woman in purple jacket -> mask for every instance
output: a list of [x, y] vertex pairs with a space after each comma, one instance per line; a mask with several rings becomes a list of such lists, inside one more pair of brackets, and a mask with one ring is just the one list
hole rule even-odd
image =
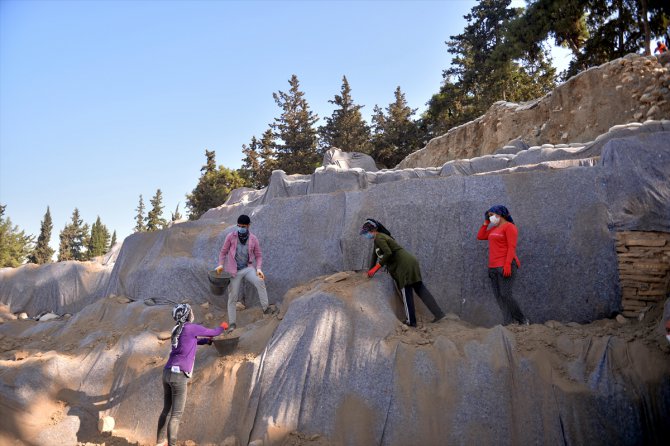
[[[164, 406], [158, 421], [157, 438], [157, 444], [162, 446], [166, 445], [166, 429], [167, 431], [167, 445], [176, 446], [180, 419], [184, 410], [187, 393], [187, 385], [192, 375], [197, 345], [212, 344], [212, 337], [217, 336], [226, 330], [228, 326], [227, 322], [222, 322], [219, 328], [209, 329], [193, 323], [194, 315], [189, 304], [177, 304], [172, 311], [172, 315], [176, 323], [171, 335], [172, 348], [169, 358], [163, 372]], [[165, 423], [169, 417], [169, 422]]]

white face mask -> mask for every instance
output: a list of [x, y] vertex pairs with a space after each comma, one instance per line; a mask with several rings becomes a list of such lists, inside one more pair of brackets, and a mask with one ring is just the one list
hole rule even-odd
[[495, 226], [497, 226], [500, 221], [500, 219], [497, 215], [493, 214], [495, 215], [491, 215], [489, 218], [490, 223], [494, 225]]
[[667, 333], [666, 338], [670, 344], [670, 334], [668, 334]]

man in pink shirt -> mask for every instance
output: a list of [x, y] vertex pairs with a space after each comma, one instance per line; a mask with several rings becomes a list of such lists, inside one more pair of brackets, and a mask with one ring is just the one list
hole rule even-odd
[[276, 311], [269, 306], [267, 293], [264, 281], [265, 277], [261, 269], [262, 265], [262, 254], [259, 242], [255, 235], [251, 234], [249, 230], [251, 221], [248, 215], [240, 215], [237, 221], [237, 226], [235, 230], [228, 234], [219, 255], [219, 262], [216, 270], [219, 274], [224, 270], [232, 275], [230, 283], [227, 309], [228, 307], [229, 330], [236, 328], [236, 305], [242, 280], [249, 282], [256, 288], [264, 314], [272, 314]]

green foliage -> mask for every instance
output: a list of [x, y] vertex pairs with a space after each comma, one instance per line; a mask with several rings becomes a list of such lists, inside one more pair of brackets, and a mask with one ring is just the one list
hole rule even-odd
[[136, 208], [137, 214], [135, 218], [136, 224], [134, 230], [136, 232], [145, 232], [147, 229], [145, 223], [145, 218], [144, 214], [145, 210], [145, 205], [143, 201], [143, 197], [140, 193], [138, 207]]
[[[216, 170], [202, 169], [203, 173], [200, 178], [198, 183], [192, 193], [187, 195], [187, 207], [189, 210], [189, 219], [193, 220], [197, 219], [209, 209], [222, 205], [226, 200], [232, 190], [246, 186], [247, 182], [238, 171], [219, 166]], [[212, 155], [212, 160], [214, 160], [214, 152], [210, 152]], [[210, 157], [206, 152], [209, 164]]]
[[343, 151], [369, 153], [373, 150], [370, 139], [370, 130], [368, 126], [365, 122], [360, 111], [364, 106], [354, 104], [351, 94], [351, 89], [346, 76], [343, 76], [341, 90], [341, 95], [334, 95], [334, 99], [328, 102], [337, 106], [330, 117], [325, 117], [326, 125], [319, 127], [320, 145], [323, 151], [333, 147], [339, 148]]
[[83, 224], [83, 221], [80, 217], [79, 210], [75, 208], [72, 215], [70, 223], [66, 224], [60, 235], [60, 243], [59, 248], [58, 261], [67, 261], [72, 260], [81, 261], [87, 259], [87, 254], [85, 250], [89, 242], [89, 228], [88, 224]]
[[115, 230], [112, 235], [111, 240], [110, 242], [108, 252], [117, 242], [117, 235]]
[[311, 111], [303, 93], [300, 89], [298, 78], [294, 73], [289, 81], [290, 89], [288, 93], [282, 92], [273, 93], [273, 97], [276, 103], [282, 110], [281, 116], [274, 119], [274, 123], [270, 124], [273, 138], [272, 145], [276, 162], [276, 168], [283, 170], [288, 174], [305, 174], [312, 173], [314, 169], [320, 165], [320, 156], [317, 150], [317, 132], [313, 126], [318, 120], [318, 116]]
[[103, 255], [107, 253], [109, 249], [110, 235], [106, 226], [102, 224], [99, 215], [92, 226], [88, 244], [87, 257], [89, 259]]
[[[451, 37], [447, 44], [449, 53], [454, 54], [451, 67], [443, 72], [444, 82], [438, 94], [434, 95], [428, 103], [428, 109], [423, 118], [423, 127], [432, 137], [444, 133], [451, 128], [474, 119], [483, 114], [495, 102], [501, 100], [513, 102], [527, 101], [542, 96], [555, 86], [555, 70], [551, 65], [547, 50], [539, 43], [528, 48], [507, 43], [511, 23], [522, 14], [520, 9], [510, 8], [510, 0], [483, 0], [464, 16], [468, 23], [462, 34]], [[518, 38], [524, 37], [519, 33]]]
[[404, 94], [398, 86], [394, 92], [395, 100], [384, 110], [375, 105], [372, 121], [373, 134], [372, 139], [373, 148], [372, 155], [374, 159], [385, 167], [390, 168], [396, 165], [409, 154], [421, 148], [422, 140], [418, 125], [412, 118], [416, 111], [408, 106]]
[[182, 219], [182, 216], [180, 212], [179, 211], [179, 203], [178, 203], [174, 213], [171, 214], [171, 221], [174, 222], [179, 220]]
[[54, 251], [49, 245], [52, 233], [53, 225], [49, 206], [47, 209], [41, 224], [40, 231], [35, 248], [28, 258], [29, 263], [42, 264], [51, 263]]
[[162, 200], [162, 193], [160, 189], [158, 189], [155, 195], [150, 201], [152, 208], [148, 213], [146, 219], [146, 231], [155, 231], [163, 228], [168, 224], [162, 216], [163, 209]]
[[0, 267], [17, 267], [24, 263], [31, 250], [34, 237], [30, 235], [26, 235], [24, 231], [19, 230], [18, 226], [13, 226], [10, 218], [4, 216], [6, 205], [0, 205]]

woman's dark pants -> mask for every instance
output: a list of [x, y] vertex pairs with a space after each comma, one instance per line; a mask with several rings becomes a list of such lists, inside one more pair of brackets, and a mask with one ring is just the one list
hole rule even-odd
[[406, 308], [410, 326], [416, 326], [416, 321], [414, 301], [412, 291], [415, 292], [428, 308], [436, 319], [440, 319], [444, 316], [444, 312], [440, 308], [432, 295], [421, 281], [416, 283], [404, 286], [403, 292], [407, 308]]
[[[187, 386], [189, 379], [183, 372], [174, 373], [169, 369], [163, 369], [164, 405], [158, 421], [157, 438], [157, 443], [164, 441], [166, 437], [166, 427], [169, 446], [176, 446], [180, 420], [184, 410], [187, 394]], [[169, 423], [166, 422], [169, 415]]]
[[526, 319], [517, 303], [512, 295], [512, 287], [518, 266], [513, 262], [512, 269], [512, 275], [509, 277], [503, 277], [503, 267], [489, 268], [488, 273], [496, 300], [503, 314], [504, 324], [506, 325], [515, 321], [522, 324], [526, 322]]

